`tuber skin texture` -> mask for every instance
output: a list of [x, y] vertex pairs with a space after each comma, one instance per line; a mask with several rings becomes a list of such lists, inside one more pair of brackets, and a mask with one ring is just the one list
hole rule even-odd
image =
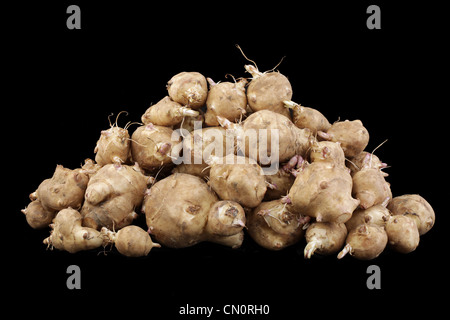
[[194, 110], [199, 109], [205, 104], [207, 98], [208, 92], [208, 88], [206, 78], [201, 74], [197, 72], [181, 72], [172, 77], [168, 82], [167, 85], [168, 94], [172, 100], [184, 106], [186, 106]]
[[244, 206], [249, 208], [253, 208], [259, 205], [263, 199], [267, 188], [262, 169], [255, 161], [248, 158], [232, 154], [225, 157], [212, 157], [210, 163], [210, 176], [209, 185], [217, 194], [223, 200], [230, 200], [235, 201]]
[[179, 129], [180, 133], [180, 135], [185, 136], [186, 133], [198, 129], [205, 127], [204, 114], [204, 113], [201, 109], [197, 109], [199, 110], [195, 110], [200, 114], [198, 116], [192, 117], [193, 116], [188, 117], [184, 117], [184, 119], [178, 124], [173, 126], [174, 131], [175, 130]]
[[368, 144], [369, 140], [369, 133], [360, 120], [349, 121], [349, 120], [335, 122], [326, 133], [322, 131], [318, 131], [318, 136], [323, 139], [329, 141], [340, 142], [346, 158], [352, 158], [362, 152]]
[[391, 217], [389, 210], [385, 206], [387, 202], [385, 204], [377, 205], [371, 207], [367, 209], [360, 208], [355, 210], [352, 215], [351, 219], [345, 223], [348, 230], [352, 230], [363, 224], [372, 224], [382, 228], [385, 228], [386, 223]]
[[376, 168], [364, 168], [359, 171], [353, 176], [353, 184], [352, 195], [356, 198], [360, 200], [360, 204], [361, 208], [366, 209], [379, 204], [383, 203], [387, 198], [392, 199], [392, 194], [389, 183], [386, 182], [382, 172]]
[[103, 245], [104, 239], [100, 232], [94, 229], [86, 227], [82, 227], [82, 216], [78, 211], [71, 208], [60, 210], [50, 226], [51, 228], [50, 236], [43, 241], [48, 247], [66, 251], [70, 253], [75, 253], [84, 250], [88, 250], [97, 248]]
[[332, 163], [340, 167], [345, 168], [345, 157], [343, 149], [341, 147], [339, 142], [325, 141], [319, 141], [321, 142], [316, 142], [312, 144], [310, 152], [310, 158], [311, 162], [317, 162], [319, 161]]
[[[219, 200], [216, 195], [201, 178], [192, 175], [181, 173], [175, 173], [155, 183], [146, 193], [142, 209], [145, 213], [147, 225], [151, 234], [155, 236], [158, 242], [165, 246], [173, 248], [182, 248], [192, 246], [203, 241], [209, 241], [235, 248], [241, 247], [244, 235], [242, 230], [244, 222], [242, 215], [242, 208], [237, 203], [229, 202], [214, 206]], [[229, 228], [222, 228], [219, 224], [228, 224]], [[226, 205], [225, 210], [220, 210], [221, 205]], [[233, 219], [233, 213], [237, 214]]]
[[291, 210], [279, 199], [274, 201], [263, 202], [257, 207], [247, 213], [247, 230], [252, 239], [259, 245], [269, 250], [277, 251], [298, 243], [302, 238], [304, 234], [303, 225], [310, 219], [306, 219], [302, 215]]
[[130, 137], [127, 129], [116, 126], [113, 126], [109, 129], [101, 131], [101, 134], [99, 139], [93, 152], [96, 153], [95, 160], [98, 165], [103, 166], [110, 163], [126, 163], [130, 157]]
[[224, 200], [214, 203], [210, 209], [208, 217], [208, 221], [205, 227], [205, 232], [213, 237], [232, 236], [241, 232], [243, 227], [245, 227], [246, 219], [245, 212], [241, 205], [234, 201]]
[[132, 135], [131, 152], [133, 160], [137, 162], [142, 169], [152, 172], [156, 171], [163, 166], [166, 165], [172, 164], [173, 156], [171, 155], [173, 146], [179, 143], [179, 136], [176, 135], [171, 128], [167, 127], [148, 124], [147, 125], [141, 126], [136, 129]]
[[144, 175], [137, 164], [133, 166], [112, 164], [108, 164], [101, 168], [97, 173], [89, 182], [85, 195], [85, 201], [81, 211], [83, 218], [83, 225], [95, 229], [100, 230], [102, 226], [112, 230], [118, 230], [130, 224], [138, 216], [134, 209], [142, 204], [147, 184], [153, 182], [153, 178]]
[[[353, 176], [364, 167], [368, 167], [375, 168], [381, 170], [387, 167], [387, 164], [382, 162], [377, 156], [372, 153], [366, 152], [368, 151], [363, 151], [357, 155], [349, 161], [347, 162], [347, 166], [351, 171], [351, 175]], [[382, 172], [384, 177], [388, 176], [388, 174], [384, 172]]]
[[346, 241], [346, 245], [338, 255], [338, 259], [343, 258], [347, 253], [356, 258], [362, 260], [369, 260], [374, 259], [380, 255], [386, 247], [388, 240], [385, 230], [375, 225], [363, 224], [354, 229], [349, 231]]
[[317, 222], [339, 222], [344, 223], [350, 219], [353, 212], [359, 204], [359, 200], [352, 198], [351, 194], [352, 184], [352, 180], [348, 170], [330, 163], [324, 162], [315, 162], [304, 166], [297, 176], [295, 181], [284, 201], [290, 204], [293, 210], [300, 212], [305, 215], [316, 218]]
[[307, 128], [311, 131], [313, 135], [316, 135], [319, 130], [324, 132], [328, 131], [331, 125], [325, 116], [317, 110], [312, 108], [305, 107], [292, 101], [283, 101], [286, 108], [293, 110], [293, 122], [297, 127], [302, 128]]
[[328, 255], [334, 254], [341, 250], [344, 245], [347, 235], [347, 229], [344, 223], [326, 222], [314, 222], [307, 229], [305, 236], [307, 243], [304, 250], [304, 258], [310, 259], [313, 254]]
[[187, 107], [184, 107], [180, 104], [174, 101], [168, 96], [166, 96], [154, 105], [150, 106], [142, 116], [141, 121], [145, 124], [151, 124], [162, 126], [174, 126], [179, 124], [183, 121], [184, 117], [199, 117], [199, 112], [191, 109]]
[[409, 216], [401, 215], [397, 215], [391, 217], [387, 223], [385, 228], [388, 238], [389, 246], [398, 252], [406, 254], [411, 252], [415, 250], [419, 244], [420, 238], [419, 232], [416, 224], [414, 220]]
[[227, 119], [232, 122], [240, 121], [246, 113], [247, 99], [245, 89], [247, 82], [247, 80], [243, 78], [236, 82], [221, 82], [217, 84], [211, 79], [207, 79], [210, 84], [210, 90], [206, 102], [207, 110], [205, 114], [205, 121], [208, 126], [219, 126], [216, 116], [220, 116]]
[[414, 220], [417, 226], [420, 235], [426, 234], [433, 226], [435, 222], [435, 214], [433, 209], [431, 206], [424, 198], [417, 194], [405, 194], [405, 195], [394, 197], [390, 202], [387, 207], [391, 212], [393, 216], [402, 215], [408, 216]]
[[287, 195], [295, 180], [295, 177], [287, 170], [280, 168], [275, 174], [269, 175], [265, 175], [266, 185], [267, 183], [267, 188], [266, 192], [264, 196], [264, 201], [269, 201], [279, 199], [286, 195]]
[[201, 164], [205, 164], [209, 160], [210, 156], [222, 157], [230, 154], [234, 154], [234, 136], [227, 135], [227, 131], [221, 127], [209, 127], [205, 128], [199, 129], [193, 131], [183, 139], [183, 149], [184, 163], [191, 163], [200, 165]]
[[[289, 161], [293, 156], [298, 155], [305, 156], [310, 147], [311, 143], [314, 139], [309, 129], [302, 129], [298, 128], [287, 118], [275, 112], [268, 110], [262, 110], [253, 113], [244, 121], [240, 124], [233, 123], [221, 117], [217, 117], [220, 124], [224, 128], [232, 130], [236, 138], [237, 149], [246, 156], [254, 159], [264, 165], [270, 163], [266, 157], [271, 158], [273, 151], [271, 130], [278, 130], [279, 141], [276, 145], [278, 148], [278, 159], [269, 159], [272, 161], [281, 162]], [[260, 132], [263, 128], [267, 130], [267, 139], [260, 140]]]
[[278, 72], [269, 72], [261, 73], [254, 65], [246, 65], [245, 67], [246, 71], [252, 75], [252, 79], [247, 89], [247, 98], [249, 106], [254, 112], [262, 110], [269, 110], [281, 114], [290, 119], [291, 119], [290, 112], [284, 105], [284, 101], [289, 101], [292, 97], [292, 87], [287, 77]]
[[106, 244], [114, 244], [119, 253], [128, 257], [142, 257], [148, 255], [152, 248], [157, 247], [157, 248], [161, 247], [158, 243], [154, 243], [151, 238], [148, 232], [137, 226], [130, 225], [121, 229], [117, 232], [113, 232], [104, 227], [101, 230], [101, 234], [107, 239]]
[[35, 193], [29, 196], [33, 200], [39, 200], [43, 208], [50, 211], [59, 211], [65, 208], [71, 207], [75, 209], [79, 209], [83, 203], [84, 195], [90, 177], [80, 169], [76, 169], [72, 170], [64, 167], [58, 164], [51, 179], [44, 180], [39, 186]]
[[36, 200], [31, 202], [26, 208], [21, 210], [25, 215], [27, 223], [34, 229], [42, 229], [48, 227], [57, 213], [57, 211], [45, 209], [40, 202], [41, 201]]

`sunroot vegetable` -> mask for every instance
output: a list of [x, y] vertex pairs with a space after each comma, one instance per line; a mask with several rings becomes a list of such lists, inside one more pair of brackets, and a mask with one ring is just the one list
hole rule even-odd
[[90, 180], [85, 195], [85, 201], [82, 208], [81, 213], [83, 217], [83, 225], [98, 230], [103, 226], [111, 230], [117, 230], [130, 224], [138, 216], [135, 211], [136, 207], [140, 206], [143, 200], [147, 184], [154, 182], [154, 178], [145, 176], [137, 164], [133, 166], [114, 164], [109, 164], [102, 167]]
[[354, 229], [349, 231], [346, 241], [346, 245], [338, 255], [338, 259], [343, 258], [348, 253], [354, 257], [361, 260], [370, 260], [376, 258], [382, 253], [386, 246], [388, 241], [387, 235], [384, 229], [375, 225], [367, 224], [363, 224]]
[[[219, 201], [216, 195], [201, 178], [192, 175], [181, 173], [176, 173], [155, 183], [146, 193], [142, 209], [145, 213], [147, 225], [150, 231], [162, 245], [174, 248], [180, 248], [192, 246], [202, 241], [210, 241], [236, 248], [242, 244], [244, 234], [242, 230], [244, 222], [243, 209], [236, 203], [230, 201], [214, 206]], [[228, 228], [219, 225], [226, 224]]]
[[325, 116], [317, 110], [312, 108], [305, 107], [292, 101], [283, 101], [285, 107], [293, 110], [293, 122], [297, 127], [302, 128], [309, 128], [314, 136], [319, 131], [326, 132], [331, 126], [331, 125]]
[[372, 224], [380, 227], [385, 228], [386, 223], [391, 217], [389, 210], [385, 206], [387, 203], [373, 206], [367, 209], [360, 208], [355, 210], [352, 215], [351, 219], [345, 223], [348, 230], [352, 230], [363, 224]]
[[409, 216], [405, 215], [397, 215], [393, 216], [387, 221], [385, 229], [387, 234], [389, 244], [391, 248], [398, 252], [403, 253], [408, 253], [414, 251], [417, 247], [419, 243], [420, 237], [418, 229], [414, 219]]
[[[221, 117], [217, 117], [219, 122], [224, 128], [233, 130], [238, 148], [245, 156], [256, 160], [263, 165], [276, 161], [281, 163], [289, 160], [294, 156], [298, 154], [304, 156], [310, 147], [313, 137], [308, 129], [301, 129], [297, 127], [287, 118], [275, 112], [268, 110], [262, 110], [253, 113], [244, 121], [240, 124], [233, 123]], [[278, 151], [278, 159], [273, 159], [276, 154]], [[272, 136], [277, 137], [274, 141]]]
[[126, 163], [130, 156], [130, 137], [128, 132], [127, 127], [121, 128], [117, 126], [111, 126], [110, 129], [105, 130], [101, 131], [101, 135], [98, 141], [94, 150], [94, 153], [96, 153], [95, 160], [100, 166], [103, 166], [110, 163]]
[[245, 212], [241, 205], [234, 201], [223, 200], [215, 203], [213, 205], [210, 209], [207, 223], [205, 227], [205, 232], [210, 235], [215, 237], [216, 236], [220, 238], [224, 236], [232, 236], [241, 232], [243, 227], [245, 227], [246, 219]]
[[131, 152], [133, 160], [137, 162], [141, 168], [150, 171], [155, 171], [164, 165], [172, 164], [173, 158], [178, 155], [172, 155], [172, 147], [180, 142], [180, 138], [176, 133], [175, 135], [171, 128], [150, 124], [145, 125], [137, 128], [132, 135]]
[[431, 206], [424, 198], [417, 194], [405, 194], [407, 195], [398, 196], [393, 198], [388, 205], [388, 208], [394, 216], [399, 215], [404, 215], [412, 218], [415, 222], [417, 226], [420, 235], [423, 235], [429, 231], [433, 226], [435, 222], [435, 214], [433, 209]]
[[247, 217], [247, 225], [248, 233], [256, 243], [265, 248], [271, 250], [280, 250], [299, 242], [302, 238], [304, 234], [303, 225], [310, 220], [290, 209], [279, 199], [274, 201], [263, 202], [253, 210], [249, 211]]
[[154, 105], [150, 106], [142, 116], [141, 121], [145, 124], [151, 124], [162, 126], [172, 126], [180, 124], [183, 120], [184, 117], [195, 117], [199, 116], [199, 112], [183, 106], [180, 104], [172, 100], [170, 97], [166, 96]]
[[235, 201], [248, 208], [253, 208], [259, 205], [263, 199], [267, 188], [263, 172], [259, 165], [253, 160], [248, 158], [232, 154], [225, 157], [212, 157], [209, 163], [210, 167], [210, 177], [209, 184], [222, 200], [230, 200]]
[[[43, 181], [35, 192], [30, 195], [31, 203], [21, 211], [25, 214], [28, 224], [35, 229], [39, 229], [47, 227], [55, 216], [58, 211], [70, 207], [77, 209], [81, 207], [84, 199], [84, 195], [89, 179], [89, 175], [86, 169], [77, 169], [73, 170], [66, 168], [58, 164], [52, 177]], [[92, 160], [87, 159], [86, 162], [87, 163]]]
[[328, 222], [315, 222], [310, 225], [306, 231], [305, 237], [308, 244], [305, 246], [304, 253], [305, 258], [310, 259], [313, 254], [317, 253], [321, 255], [329, 255], [337, 253], [343, 246], [345, 242], [347, 234], [347, 229], [344, 223]]
[[284, 196], [287, 195], [295, 180], [295, 176], [290, 173], [290, 170], [285, 170], [281, 167], [275, 174], [269, 175], [265, 175], [266, 185], [267, 183], [267, 188], [266, 192], [264, 196], [264, 201], [269, 201], [279, 199]]
[[182, 121], [178, 124], [173, 126], [174, 131], [179, 131], [181, 136], [185, 136], [186, 131], [187, 132], [191, 132], [194, 130], [200, 129], [204, 127], [205, 125], [204, 117], [204, 113], [201, 109], [197, 109], [199, 110], [195, 110], [199, 113], [199, 115], [194, 117], [192, 116], [188, 117], [184, 117]]
[[290, 119], [291, 119], [290, 113], [288, 109], [284, 107], [284, 101], [289, 101], [292, 97], [292, 87], [287, 77], [278, 72], [260, 72], [256, 66], [250, 65], [245, 66], [246, 71], [252, 75], [252, 79], [247, 89], [247, 98], [249, 106], [253, 111], [268, 110], [281, 114]]
[[387, 198], [392, 199], [392, 193], [390, 189], [390, 184], [386, 182], [383, 172], [379, 168], [363, 167], [361, 170], [354, 174], [353, 179], [353, 184], [352, 195], [356, 198], [360, 200], [360, 205], [364, 210], [372, 206], [383, 203]]
[[311, 162], [323, 161], [333, 163], [337, 166], [345, 168], [345, 156], [342, 148], [341, 147], [339, 142], [323, 141], [319, 141], [321, 142], [316, 142], [312, 144], [310, 152], [310, 158]]
[[359, 200], [352, 198], [351, 194], [352, 184], [352, 179], [347, 169], [325, 162], [315, 162], [304, 166], [297, 176], [295, 181], [284, 201], [290, 204], [293, 210], [300, 212], [311, 217], [315, 217], [318, 222], [345, 222], [351, 218], [352, 213], [359, 204]]
[[34, 229], [41, 229], [47, 227], [51, 223], [57, 212], [52, 210], [45, 209], [42, 205], [40, 201], [36, 200], [30, 203], [26, 208], [21, 210], [25, 215], [27, 223]]
[[186, 106], [192, 109], [198, 109], [202, 107], [205, 103], [207, 98], [208, 92], [207, 82], [204, 76], [197, 72], [181, 72], [174, 76], [168, 81], [167, 86], [168, 93], [171, 99], [176, 102], [184, 106]]
[[79, 209], [83, 203], [84, 195], [89, 179], [88, 175], [83, 172], [82, 169], [77, 169], [73, 170], [66, 168], [58, 164], [51, 179], [44, 180], [39, 186], [35, 193], [29, 196], [33, 200], [39, 200], [44, 208], [48, 210], [58, 211], [70, 207], [75, 209]]
[[142, 257], [148, 255], [152, 248], [157, 247], [162, 247], [157, 243], [153, 243], [153, 242], [148, 232], [137, 226], [130, 225], [121, 229], [117, 232], [111, 231], [104, 227], [101, 230], [101, 234], [107, 239], [106, 244], [114, 243], [117, 250], [123, 255], [130, 257]]
[[[351, 171], [351, 175], [353, 176], [356, 172], [360, 171], [363, 167], [368, 167], [375, 168], [381, 170], [387, 167], [387, 164], [382, 162], [377, 156], [372, 153], [366, 152], [368, 151], [363, 151], [354, 157], [349, 161], [347, 161], [347, 166]], [[388, 176], [388, 174], [384, 172], [382, 172], [384, 177]]]
[[241, 119], [244, 114], [246, 114], [247, 99], [245, 89], [245, 85], [247, 84], [247, 80], [243, 78], [236, 82], [221, 82], [216, 84], [211, 78], [207, 79], [210, 84], [210, 90], [206, 102], [207, 110], [205, 114], [205, 121], [208, 126], [218, 126], [219, 124], [216, 117], [220, 116], [227, 119], [232, 122], [235, 122]]
[[212, 156], [222, 157], [235, 152], [234, 136], [228, 134], [224, 128], [220, 127], [208, 127], [206, 128], [198, 129], [191, 132], [188, 136], [184, 137], [183, 144], [183, 155], [184, 163], [204, 164]]
[[349, 121], [349, 120], [335, 122], [326, 133], [322, 131], [318, 131], [318, 136], [325, 140], [337, 142], [340, 142], [345, 155], [348, 158], [353, 158], [364, 150], [367, 145], [369, 141], [369, 133], [360, 120]]
[[104, 241], [104, 238], [99, 231], [88, 227], [82, 227], [82, 216], [77, 210], [70, 208], [60, 210], [50, 226], [52, 229], [50, 236], [42, 241], [51, 248], [55, 248], [59, 250], [64, 250], [73, 253], [83, 250], [88, 250], [97, 248], [103, 245]]

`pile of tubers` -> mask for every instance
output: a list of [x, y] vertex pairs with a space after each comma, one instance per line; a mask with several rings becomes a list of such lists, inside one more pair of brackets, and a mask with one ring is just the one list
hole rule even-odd
[[[420, 237], [431, 229], [435, 221], [435, 214], [429, 203], [419, 195], [410, 194], [393, 197], [384, 170], [387, 166], [372, 152], [365, 151], [369, 141], [369, 133], [360, 120], [330, 122], [320, 111], [292, 102], [292, 87], [287, 77], [276, 71], [260, 72], [254, 63], [244, 67], [251, 77], [217, 83], [197, 72], [181, 72], [167, 81], [167, 95], [143, 113], [138, 126], [130, 136], [130, 122], [122, 128], [118, 126], [118, 119], [101, 133], [94, 150], [96, 160], [86, 159], [82, 167], [72, 170], [58, 164], [52, 177], [43, 181], [30, 196], [31, 202], [23, 211], [29, 225], [34, 229], [50, 228], [50, 235], [43, 241], [48, 247], [72, 253], [114, 245], [121, 254], [131, 257], [146, 256], [153, 247], [185, 248], [205, 240], [238, 249], [247, 235], [260, 246], [269, 250], [279, 250], [297, 244], [305, 237], [304, 257], [309, 259], [314, 255], [336, 255], [340, 259], [347, 255], [364, 260], [375, 259], [387, 246], [401, 253], [412, 252], [418, 246]], [[141, 213], [145, 215], [147, 231], [134, 223]]]

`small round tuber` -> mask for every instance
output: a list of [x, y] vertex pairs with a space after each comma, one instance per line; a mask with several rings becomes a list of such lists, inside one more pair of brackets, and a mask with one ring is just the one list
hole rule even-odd
[[184, 106], [186, 106], [192, 109], [200, 109], [205, 103], [207, 98], [208, 92], [208, 88], [206, 78], [201, 74], [197, 72], [181, 72], [172, 77], [168, 82], [167, 85], [168, 94], [172, 100]]
[[411, 217], [403, 215], [397, 215], [391, 217], [387, 223], [385, 229], [388, 237], [388, 241], [391, 248], [398, 252], [403, 253], [409, 253], [415, 250], [419, 243], [420, 237], [418, 229], [415, 222]]
[[382, 253], [386, 246], [388, 241], [387, 235], [384, 229], [375, 225], [363, 224], [354, 229], [349, 231], [346, 241], [346, 245], [338, 255], [338, 259], [343, 258], [348, 253], [354, 257], [361, 260], [370, 260], [376, 258]]
[[157, 247], [161, 247], [158, 243], [154, 243], [151, 238], [148, 232], [137, 226], [130, 225], [121, 229], [117, 232], [113, 232], [104, 227], [101, 230], [102, 235], [104, 235], [108, 243], [114, 243], [116, 248], [119, 253], [128, 257], [140, 257], [148, 255], [152, 248]]

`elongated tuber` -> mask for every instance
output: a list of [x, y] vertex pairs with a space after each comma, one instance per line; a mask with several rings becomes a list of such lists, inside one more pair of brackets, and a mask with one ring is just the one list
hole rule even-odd
[[199, 116], [199, 112], [183, 106], [166, 96], [154, 105], [150, 106], [142, 116], [141, 121], [145, 124], [151, 124], [162, 126], [174, 126], [179, 124], [183, 121], [184, 117], [195, 117]]

